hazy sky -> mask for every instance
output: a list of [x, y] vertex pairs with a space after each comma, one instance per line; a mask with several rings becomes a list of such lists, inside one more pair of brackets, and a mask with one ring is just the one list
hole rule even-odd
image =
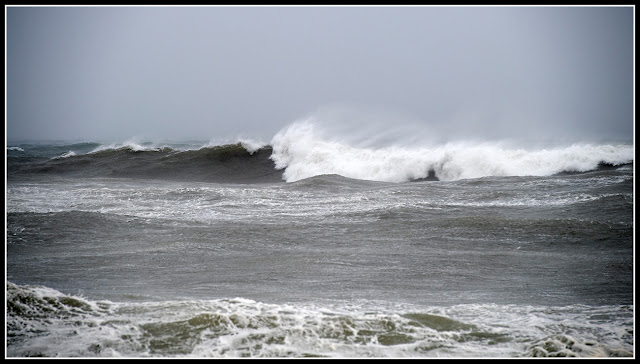
[[365, 130], [368, 115], [377, 114], [380, 122], [395, 126], [411, 119], [444, 139], [563, 138], [574, 140], [632, 140], [634, 110], [633, 57], [634, 7], [262, 7], [6, 7], [6, 123], [8, 140], [45, 139], [123, 141], [133, 137], [144, 139], [201, 140], [241, 136], [269, 141], [277, 131], [310, 113], [335, 107], [351, 109], [354, 123]]

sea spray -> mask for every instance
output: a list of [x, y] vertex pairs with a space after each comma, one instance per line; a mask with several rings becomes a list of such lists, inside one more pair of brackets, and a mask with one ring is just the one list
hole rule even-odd
[[240, 138], [239, 141], [240, 145], [245, 149], [246, 149], [248, 153], [252, 155], [257, 151], [262, 148], [266, 147], [268, 145], [265, 143], [257, 140], [246, 138]]
[[478, 178], [492, 176], [547, 176], [562, 172], [583, 172], [596, 169], [600, 164], [619, 165], [631, 163], [633, 159], [633, 145], [606, 145], [576, 144], [566, 147], [558, 147], [550, 149], [531, 150], [507, 148], [499, 143], [450, 142], [443, 145], [422, 147], [416, 146], [354, 147], [327, 136], [312, 119], [306, 119], [292, 124], [275, 135], [272, 141], [273, 153], [271, 157], [277, 168], [284, 169], [283, 178], [289, 182], [324, 174], [336, 174], [351, 178], [389, 182], [403, 182], [427, 177], [432, 170], [439, 180], [452, 180]]
[[585, 172], [598, 169], [603, 166], [619, 166], [633, 163], [633, 145], [617, 144], [578, 144], [536, 148], [515, 147], [507, 142], [477, 142], [463, 141], [435, 143], [428, 136], [421, 144], [417, 139], [425, 134], [419, 131], [409, 133], [412, 129], [405, 125], [394, 129], [389, 137], [382, 136], [379, 126], [357, 129], [353, 125], [337, 126], [325, 122], [315, 115], [286, 126], [272, 138], [270, 144], [254, 139], [243, 137], [221, 144], [217, 139], [206, 142], [141, 142], [134, 139], [119, 143], [81, 143], [54, 145], [27, 145], [11, 146], [7, 150], [8, 175], [41, 173], [62, 174], [90, 177], [125, 177], [216, 182], [262, 183], [267, 182], [293, 182], [316, 176], [333, 174], [353, 179], [398, 183], [428, 178], [448, 181], [489, 177], [534, 176], [548, 176], [564, 172]]
[[[444, 307], [392, 304], [381, 302], [343, 302], [274, 304], [242, 298], [230, 298], [210, 300], [129, 302], [96, 301], [79, 296], [66, 294], [44, 286], [23, 286], [7, 282], [8, 357], [40, 356], [49, 357], [165, 357], [169, 358], [312, 357], [451, 357], [559, 357], [632, 356], [632, 306], [593, 307], [581, 305], [559, 307], [480, 304]], [[570, 333], [559, 333], [558, 323], [565, 325]], [[596, 317], [608, 317], [608, 321], [599, 321]]]

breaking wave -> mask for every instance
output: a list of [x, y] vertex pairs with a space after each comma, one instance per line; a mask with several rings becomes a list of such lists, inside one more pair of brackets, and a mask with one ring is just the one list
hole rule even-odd
[[48, 173], [95, 177], [117, 177], [240, 183], [293, 182], [321, 175], [338, 175], [353, 179], [386, 182], [403, 182], [415, 180], [440, 180], [447, 181], [487, 177], [528, 176], [547, 176], [565, 172], [583, 172], [612, 167], [627, 167], [633, 163], [634, 149], [632, 145], [607, 145], [581, 144], [543, 149], [511, 148], [496, 142], [454, 142], [437, 145], [422, 146], [414, 141], [406, 144], [388, 144], [381, 146], [362, 145], [320, 129], [313, 120], [303, 120], [292, 124], [276, 134], [269, 144], [247, 139], [229, 144], [167, 144], [139, 143], [131, 141], [111, 144], [83, 143], [68, 145], [41, 146], [25, 145], [7, 147], [8, 176], [23, 173]]
[[506, 148], [498, 143], [473, 143], [459, 142], [430, 147], [385, 146], [380, 148], [351, 146], [335, 139], [327, 138], [313, 122], [306, 120], [295, 123], [279, 132], [272, 140], [273, 152], [272, 158], [277, 168], [284, 169], [283, 177], [286, 181], [291, 182], [319, 175], [337, 174], [348, 178], [389, 182], [402, 182], [427, 178], [431, 176], [441, 180], [449, 180], [469, 179], [493, 176], [545, 176], [566, 172], [585, 172], [608, 166], [620, 166], [633, 162], [633, 145], [606, 145], [576, 144], [566, 147], [549, 149], [531, 150]]
[[[195, 147], [191, 145], [165, 145], [141, 144], [129, 142], [120, 144], [96, 145], [90, 150], [82, 151], [71, 149], [54, 156], [33, 156], [29, 158], [8, 158], [9, 176], [40, 173], [71, 176], [94, 177], [139, 178], [184, 181], [244, 183], [275, 182], [282, 181], [282, 172], [274, 168], [274, 162], [269, 159], [272, 151], [270, 147], [256, 142], [240, 142], [233, 144]], [[55, 148], [57, 154], [59, 148]]]
[[130, 302], [95, 301], [84, 297], [66, 294], [44, 286], [23, 286], [7, 282], [7, 357], [146, 357], [219, 358], [264, 357], [493, 357], [500, 356], [523, 357], [633, 357], [633, 306], [592, 307], [579, 305], [562, 307], [496, 305], [462, 305], [447, 307], [386, 306], [379, 303], [276, 304], [265, 303], [243, 298], [204, 300]]

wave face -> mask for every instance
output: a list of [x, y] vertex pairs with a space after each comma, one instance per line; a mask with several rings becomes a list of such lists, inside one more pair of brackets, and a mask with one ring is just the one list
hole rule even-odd
[[633, 147], [629, 145], [574, 145], [562, 148], [536, 150], [512, 149], [506, 148], [497, 143], [451, 143], [434, 147], [417, 147], [387, 146], [380, 148], [362, 148], [350, 146], [339, 140], [325, 137], [313, 121], [306, 120], [295, 123], [278, 133], [272, 140], [273, 150], [272, 158], [277, 168], [284, 169], [283, 178], [290, 182], [325, 174], [337, 174], [348, 178], [389, 182], [402, 182], [433, 177], [446, 181], [494, 176], [547, 176], [563, 172], [584, 172], [597, 169], [607, 165], [615, 166], [633, 163]]
[[[80, 296], [68, 295], [44, 286], [23, 286], [7, 282], [7, 355], [11, 357], [165, 357], [169, 358], [314, 357], [396, 357], [633, 357], [633, 306], [592, 307], [579, 305], [563, 307], [500, 305], [462, 305], [447, 307], [420, 307], [412, 305], [378, 306], [374, 304], [342, 303], [320, 305], [298, 304], [271, 304], [240, 298], [208, 300], [128, 302], [95, 301]], [[565, 325], [567, 334], [558, 334], [557, 325]]]
[[270, 147], [249, 143], [238, 142], [234, 144], [194, 148], [190, 146], [159, 146], [131, 143], [104, 145], [89, 143], [48, 147], [40, 146], [11, 147], [7, 150], [9, 176], [47, 173], [55, 175], [90, 177], [139, 178], [183, 181], [245, 183], [277, 182], [282, 180], [282, 172], [276, 169], [273, 161], [269, 159], [272, 151]]

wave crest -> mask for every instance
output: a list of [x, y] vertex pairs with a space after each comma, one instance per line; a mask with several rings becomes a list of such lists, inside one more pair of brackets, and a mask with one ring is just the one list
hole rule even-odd
[[493, 176], [546, 176], [564, 172], [584, 172], [597, 169], [602, 163], [614, 166], [633, 163], [633, 145], [603, 145], [579, 144], [551, 149], [532, 150], [504, 148], [500, 143], [478, 143], [460, 142], [431, 147], [415, 147], [389, 146], [381, 148], [358, 148], [322, 136], [313, 122], [305, 120], [293, 124], [279, 132], [272, 140], [273, 152], [271, 159], [275, 162], [276, 168], [284, 169], [283, 177], [288, 183], [318, 175], [335, 174], [350, 178], [388, 182], [403, 182], [411, 180], [428, 178], [431, 172], [440, 180], [453, 180], [477, 178]]
[[11, 160], [9, 171], [11, 175], [42, 173], [60, 174], [70, 176], [95, 177], [142, 178], [183, 181], [245, 183], [282, 182], [281, 172], [274, 168], [274, 163], [269, 158], [272, 149], [255, 142], [239, 142], [234, 144], [207, 146], [190, 149], [178, 146], [163, 146], [129, 143], [101, 145], [85, 153], [77, 153], [72, 150], [51, 158], [23, 162]]
[[548, 149], [528, 149], [508, 147], [501, 142], [460, 142], [441, 144], [420, 143], [415, 140], [421, 133], [415, 133], [415, 138], [399, 138], [397, 144], [389, 144], [389, 138], [380, 137], [376, 127], [365, 131], [373, 133], [373, 137], [360, 136], [353, 128], [319, 127], [321, 120], [311, 117], [285, 127], [273, 137], [270, 144], [244, 138], [228, 144], [176, 143], [163, 144], [131, 141], [110, 144], [82, 143], [59, 145], [29, 145], [13, 146], [7, 149], [8, 175], [26, 173], [59, 173], [93, 177], [130, 177], [211, 182], [230, 182], [253, 183], [288, 181], [293, 182], [321, 175], [338, 175], [352, 179], [394, 183], [410, 181], [472, 179], [486, 177], [533, 176], [547, 176], [565, 172], [584, 172], [605, 168], [633, 164], [634, 145], [578, 144]]

